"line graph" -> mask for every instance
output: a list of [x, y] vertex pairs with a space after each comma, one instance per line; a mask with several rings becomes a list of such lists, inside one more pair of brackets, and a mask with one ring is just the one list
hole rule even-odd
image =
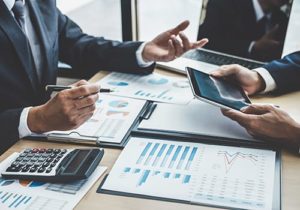
[[230, 154], [229, 152], [225, 151], [218, 151], [217, 155], [219, 156], [223, 156], [225, 164], [226, 173], [229, 173], [232, 167], [236, 161], [241, 160], [247, 160], [256, 165], [258, 161], [258, 156], [256, 155], [243, 153], [241, 152], [237, 152]]

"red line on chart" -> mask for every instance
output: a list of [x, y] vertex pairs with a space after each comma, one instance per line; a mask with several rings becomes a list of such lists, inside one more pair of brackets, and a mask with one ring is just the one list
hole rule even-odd
[[256, 159], [259, 158], [255, 155], [251, 154], [246, 154], [239, 152], [237, 152], [233, 154], [231, 154], [226, 151], [220, 151], [216, 154], [219, 155], [223, 155], [224, 157], [226, 172], [227, 173], [229, 172], [232, 167], [234, 163], [238, 159], [244, 159], [248, 160], [254, 164], [255, 165], [258, 160]]

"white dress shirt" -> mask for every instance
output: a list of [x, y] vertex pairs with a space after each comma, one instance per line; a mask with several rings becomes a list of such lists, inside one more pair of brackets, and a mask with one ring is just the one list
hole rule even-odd
[[[32, 107], [28, 107], [24, 108], [20, 116], [19, 126], [18, 129], [19, 133], [19, 137], [22, 138], [28, 136], [32, 134], [32, 131], [29, 129], [27, 121], [28, 115], [29, 112]], [[143, 60], [142, 53], [144, 49], [146, 43], [143, 43], [138, 49], [136, 52], [136, 55], [137, 61], [140, 67], [147, 67], [153, 64], [153, 62], [146, 62]], [[12, 16], [14, 16], [12, 9], [15, 3], [15, 0], [3, 0], [5, 4], [9, 11], [11, 11]], [[27, 28], [29, 23], [25, 22], [25, 29]], [[24, 6], [25, 4], [25, 0], [23, 0]]]

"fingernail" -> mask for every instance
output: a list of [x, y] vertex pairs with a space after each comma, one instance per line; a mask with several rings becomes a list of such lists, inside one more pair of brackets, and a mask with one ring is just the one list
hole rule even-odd
[[243, 107], [239, 110], [243, 112], [247, 110], [248, 106], [244, 106], [246, 107]]

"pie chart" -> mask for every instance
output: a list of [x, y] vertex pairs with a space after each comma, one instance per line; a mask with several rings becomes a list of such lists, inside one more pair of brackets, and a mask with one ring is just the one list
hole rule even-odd
[[150, 79], [149, 78], [148, 83], [155, 85], [162, 85], [168, 83], [168, 79], [162, 78], [155, 79], [153, 78], [154, 79]]
[[122, 87], [127, 86], [130, 85], [126, 82], [118, 81], [111, 81], [109, 82], [108, 83], [108, 84], [114, 86], [119, 86], [121, 87], [124, 86]]
[[112, 101], [109, 103], [109, 107], [110, 106], [114, 108], [123, 108], [128, 106], [128, 102], [127, 101], [119, 100], [115, 100], [117, 101]]

